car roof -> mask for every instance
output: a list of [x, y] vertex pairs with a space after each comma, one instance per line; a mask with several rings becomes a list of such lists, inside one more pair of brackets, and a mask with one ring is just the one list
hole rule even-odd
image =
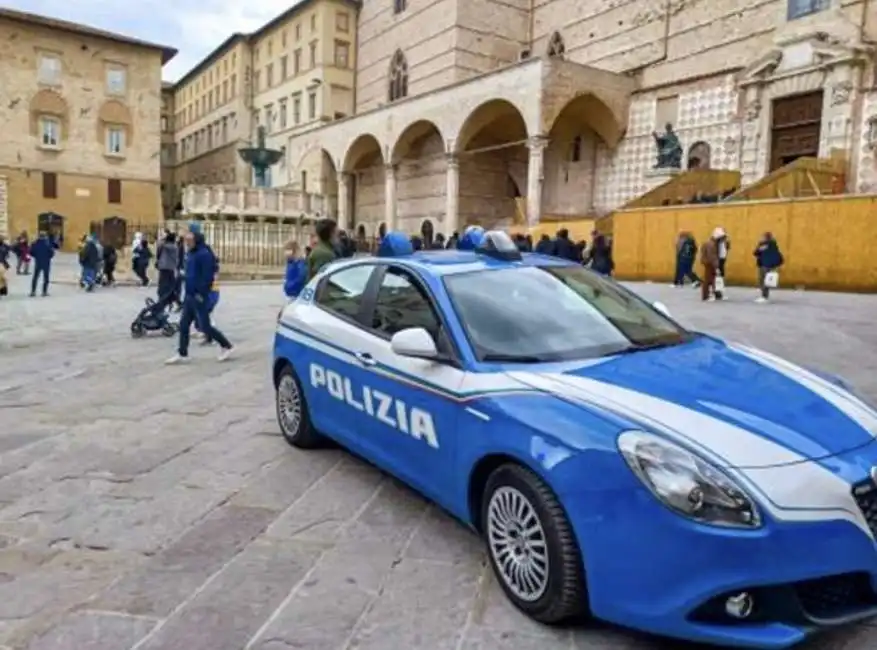
[[416, 268], [424, 273], [437, 276], [443, 276], [507, 268], [534, 267], [551, 267], [576, 266], [572, 262], [554, 257], [532, 253], [522, 253], [520, 260], [508, 260], [498, 259], [489, 255], [473, 251], [447, 250], [416, 251], [413, 255], [394, 257], [358, 257], [346, 260], [349, 263], [376, 262], [397, 264]]

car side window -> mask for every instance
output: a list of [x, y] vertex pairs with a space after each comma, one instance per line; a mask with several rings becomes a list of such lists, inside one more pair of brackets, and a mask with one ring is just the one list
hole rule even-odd
[[315, 300], [316, 304], [329, 311], [350, 319], [358, 319], [369, 279], [374, 269], [373, 265], [360, 265], [343, 269], [330, 274], [320, 283]]
[[428, 298], [409, 274], [403, 270], [391, 267], [385, 273], [377, 294], [372, 321], [372, 329], [389, 336], [407, 328], [420, 327], [426, 329], [438, 343], [441, 329], [441, 324]]

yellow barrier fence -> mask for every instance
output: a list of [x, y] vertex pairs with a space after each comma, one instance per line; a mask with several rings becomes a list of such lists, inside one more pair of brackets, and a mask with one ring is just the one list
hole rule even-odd
[[[752, 253], [761, 235], [766, 231], [773, 233], [785, 258], [785, 264], [780, 273], [781, 285], [788, 288], [801, 287], [811, 289], [877, 293], [877, 195], [848, 195], [801, 199], [707, 204], [617, 211], [613, 216], [613, 251], [618, 279], [671, 281], [675, 267], [675, 247], [678, 234], [683, 231], [691, 231], [700, 245], [718, 225], [725, 229], [732, 243], [726, 270], [727, 281], [731, 284], [755, 286], [756, 268]], [[695, 269], [700, 272], [699, 257]]]

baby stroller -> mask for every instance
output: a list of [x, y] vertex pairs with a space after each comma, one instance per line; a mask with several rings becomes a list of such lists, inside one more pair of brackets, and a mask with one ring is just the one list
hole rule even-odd
[[165, 337], [172, 337], [179, 331], [179, 327], [177, 323], [171, 322], [167, 313], [165, 305], [158, 304], [150, 298], [145, 299], [145, 306], [139, 313], [130, 326], [131, 334], [133, 338], [142, 338], [147, 332], [160, 331]]

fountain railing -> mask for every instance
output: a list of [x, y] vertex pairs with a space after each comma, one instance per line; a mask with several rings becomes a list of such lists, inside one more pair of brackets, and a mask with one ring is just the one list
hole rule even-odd
[[262, 217], [304, 219], [312, 220], [325, 216], [330, 204], [324, 201], [324, 197], [318, 194], [304, 193], [298, 190], [279, 188], [246, 187], [223, 185], [188, 185], [183, 192], [183, 214], [187, 216], [214, 217]]

